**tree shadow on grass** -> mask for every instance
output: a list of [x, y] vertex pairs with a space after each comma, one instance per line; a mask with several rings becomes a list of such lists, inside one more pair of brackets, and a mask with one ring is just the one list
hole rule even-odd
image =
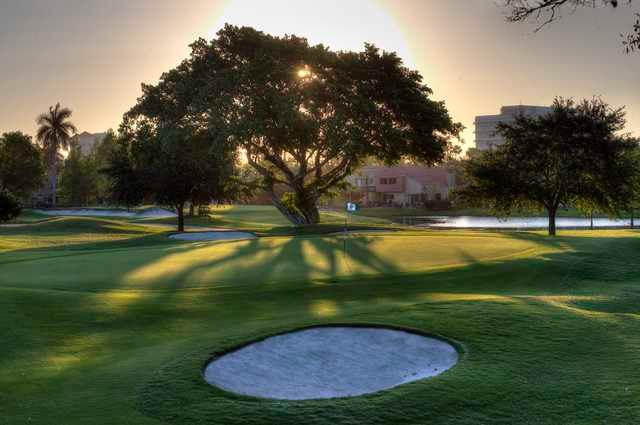
[[[454, 423], [458, 413], [479, 404], [493, 405], [505, 417], [515, 417], [528, 405], [531, 416], [544, 415], [544, 405], [551, 416], [562, 418], [585, 403], [617, 402], [602, 399], [604, 393], [571, 387], [568, 381], [581, 382], [588, 387], [631, 381], [639, 367], [628, 356], [618, 357], [610, 344], [617, 341], [621, 318], [610, 325], [596, 317], [579, 315], [534, 297], [558, 294], [597, 294], [616, 297], [620, 283], [633, 285], [634, 279], [626, 273], [612, 281], [607, 268], [612, 264], [605, 256], [612, 248], [622, 247], [615, 264], [629, 262], [628, 272], [640, 272], [636, 259], [640, 238], [622, 237], [603, 242], [566, 240], [573, 251], [550, 252], [534, 257], [480, 262], [462, 246], [458, 254], [471, 264], [455, 268], [400, 274], [393, 262], [371, 251], [364, 238], [349, 239], [346, 255], [339, 238], [295, 238], [274, 246], [257, 240], [234, 243], [230, 255], [183, 271], [174, 279], [175, 285], [160, 290], [122, 291], [117, 280], [97, 293], [63, 293], [59, 291], [6, 290], [13, 308], [1, 313], [7, 322], [17, 322], [15, 335], [30, 332], [13, 343], [0, 357], [7, 369], [16, 366], [15, 362], [36, 360], [34, 373], [44, 391], [75, 387], [80, 375], [92, 377], [99, 371], [115, 383], [112, 389], [132, 393], [141, 380], [153, 375], [153, 388], [143, 388], [144, 405], [154, 406], [155, 412], [144, 410], [146, 414], [187, 424], [218, 417], [221, 424], [247, 423], [247, 411], [255, 412], [255, 423], [294, 423], [322, 418], [338, 424], [362, 408], [376, 409], [378, 423], [388, 423], [399, 417], [418, 423], [435, 410], [442, 413], [435, 421]], [[459, 369], [436, 380], [404, 386], [394, 391], [357, 400], [284, 403], [289, 409], [275, 409], [273, 402], [238, 399], [202, 384], [199, 371], [208, 354], [264, 334], [311, 324], [330, 322], [388, 323], [441, 333], [464, 342], [473, 353]], [[251, 276], [260, 276], [260, 282], [185, 290], [184, 283], [213, 265], [227, 266], [247, 257], [256, 259]], [[340, 270], [341, 254], [354, 263], [366, 264], [380, 275], [316, 284], [314, 271], [328, 276]], [[160, 259], [175, 251], [188, 252], [194, 245], [169, 245], [151, 258]], [[577, 259], [603, 273], [586, 275], [573, 263]], [[570, 287], [555, 284], [559, 277], [568, 275], [577, 284]], [[524, 378], [537, 397], [527, 397], [520, 389]], [[288, 266], [292, 261], [307, 264], [294, 273]], [[86, 399], [76, 392], [76, 403], [90, 403], [91, 391]], [[553, 403], [553, 397], [563, 400], [565, 411]], [[613, 363], [629, 362], [629, 366], [617, 370]], [[512, 388], [512, 393], [496, 392], [494, 388]], [[312, 265], [310, 255], [324, 257]], [[152, 374], [170, 361], [172, 367]], [[275, 284], [289, 274], [288, 284]], [[538, 398], [541, 402], [529, 406], [527, 400]], [[597, 373], [586, 374], [588, 368], [601, 368]], [[107, 367], [116, 359], [117, 368]], [[631, 323], [625, 334], [631, 335]], [[538, 364], [548, 364], [540, 371]]]

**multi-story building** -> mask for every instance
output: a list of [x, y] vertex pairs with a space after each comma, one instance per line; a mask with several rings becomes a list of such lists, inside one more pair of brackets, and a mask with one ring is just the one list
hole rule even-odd
[[443, 167], [405, 166], [384, 167], [380, 166], [365, 166], [347, 178], [347, 182], [352, 186], [351, 192], [347, 193], [349, 200], [357, 202], [364, 206], [380, 206], [384, 205], [405, 206], [424, 206], [427, 201], [445, 201], [449, 199], [450, 193], [454, 188], [456, 183], [454, 170]]
[[503, 122], [507, 123], [512, 121], [519, 115], [532, 116], [534, 117], [543, 115], [551, 111], [551, 107], [542, 106], [520, 105], [504, 106], [500, 109], [500, 115], [490, 115], [476, 116], [474, 123], [475, 125], [475, 145], [477, 150], [487, 150], [504, 143], [504, 139], [500, 135], [496, 133], [498, 123]]
[[81, 150], [82, 155], [86, 156], [90, 154], [94, 146], [100, 143], [105, 137], [107, 133], [97, 133], [93, 134], [86, 131], [76, 135], [72, 139], [72, 143], [79, 145]]

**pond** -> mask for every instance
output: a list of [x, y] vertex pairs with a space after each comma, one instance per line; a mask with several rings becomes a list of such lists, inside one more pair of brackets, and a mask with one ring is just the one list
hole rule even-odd
[[[499, 218], [488, 216], [425, 216], [423, 217], [402, 217], [398, 222], [404, 224], [424, 227], [443, 228], [462, 228], [509, 229], [539, 229], [548, 227], [548, 217], [519, 217]], [[568, 217], [557, 217], [556, 222], [557, 228], [590, 228], [590, 218]], [[630, 227], [630, 219], [622, 219], [618, 220], [606, 218], [593, 218], [593, 224], [595, 228], [617, 228]]]

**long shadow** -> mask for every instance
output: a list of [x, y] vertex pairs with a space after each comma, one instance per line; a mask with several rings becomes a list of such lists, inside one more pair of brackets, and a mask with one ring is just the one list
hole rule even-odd
[[[493, 262], [479, 262], [448, 270], [438, 270], [399, 275], [389, 261], [374, 255], [369, 260], [366, 239], [350, 239], [347, 255], [352, 261], [367, 262], [381, 275], [361, 278], [357, 282], [343, 281], [316, 285], [309, 278], [314, 268], [308, 267], [302, 277], [289, 285], [258, 285], [205, 289], [186, 295], [181, 289], [189, 275], [207, 267], [201, 264], [175, 278], [176, 286], [157, 291], [148, 291], [116, 310], [99, 301], [101, 294], [88, 293], [69, 295], [48, 292], [7, 290], [16, 306], [15, 313], [5, 309], [0, 316], [9, 321], [20, 316], [20, 325], [1, 331], [2, 339], [18, 338], [14, 344], [0, 355], [1, 366], [9, 368], [16, 359], [69, 351], [77, 340], [96, 340], [97, 346], [78, 346], [77, 357], [88, 360], [65, 365], [60, 372], [73, 382], [79, 371], [92, 371], [106, 346], [110, 353], [136, 353], [146, 345], [153, 347], [173, 347], [151, 361], [141, 360], [145, 376], [176, 356], [176, 351], [190, 352], [236, 342], [251, 335], [310, 324], [334, 321], [381, 322], [418, 327], [428, 323], [436, 329], [445, 329], [448, 320], [454, 337], [463, 338], [486, 358], [480, 364], [489, 368], [496, 363], [517, 377], [527, 365], [502, 362], [509, 353], [529, 347], [539, 353], [539, 361], [563, 359], [562, 364], [610, 354], [607, 348], [614, 337], [602, 332], [603, 326], [585, 325], [591, 320], [526, 297], [543, 295], [603, 292], [608, 295], [617, 295], [616, 283], [632, 284], [638, 280], [628, 276], [627, 272], [640, 274], [640, 266], [636, 260], [640, 247], [640, 238], [620, 237], [578, 241], [569, 238], [565, 241], [574, 251], [553, 252], [530, 258], [507, 259]], [[233, 253], [215, 264], [232, 264], [233, 260], [262, 253], [268, 255], [257, 265], [264, 273], [265, 281], [273, 278], [275, 271], [263, 265], [272, 261], [274, 268], [293, 257], [307, 264], [310, 259], [303, 255], [304, 244], [312, 244], [315, 252], [326, 257], [326, 273], [337, 271], [342, 241], [311, 238], [294, 238], [276, 249], [257, 240], [238, 243]], [[606, 266], [612, 263], [604, 257], [612, 247], [620, 248], [615, 264], [628, 263], [624, 276], [610, 276]], [[510, 350], [492, 350], [482, 345], [482, 334], [497, 331], [502, 333], [502, 341]], [[437, 293], [502, 296], [515, 302], [499, 304], [492, 300], [470, 300], [463, 297], [437, 298]], [[600, 343], [590, 352], [572, 347], [571, 340], [593, 338]], [[319, 301], [328, 302], [335, 306], [333, 314], [318, 316], [312, 307]], [[555, 277], [567, 275], [578, 284], [570, 288], [554, 285]], [[565, 326], [552, 338], [540, 339], [544, 326]], [[603, 266], [597, 274], [585, 274], [585, 268], [575, 266], [576, 257], [585, 267], [591, 264]], [[67, 331], [64, 338], [50, 338], [51, 323]], [[517, 338], [528, 343], [510, 347], [509, 338]], [[594, 382], [609, 380], [603, 371], [593, 377]], [[469, 261], [475, 260], [462, 246], [460, 254]], [[33, 337], [20, 336], [20, 328], [28, 328]], [[195, 372], [186, 379], [197, 379], [199, 371]], [[110, 289], [117, 290], [119, 282], [114, 282]], [[454, 385], [469, 385], [468, 380]]]
[[[141, 331], [184, 318], [174, 314], [155, 315], [153, 311], [180, 311], [189, 306], [181, 306], [177, 300], [191, 277], [213, 266], [233, 265], [239, 259], [264, 257], [253, 265], [243, 265], [255, 269], [249, 276], [259, 276], [260, 282], [237, 282], [250, 285], [226, 286], [220, 291], [215, 285], [199, 289], [198, 295], [215, 300], [215, 306], [228, 305], [237, 311], [243, 311], [243, 320], [287, 313], [277, 307], [288, 296], [294, 311], [301, 312], [300, 322], [316, 319], [311, 312], [311, 303], [318, 300], [327, 300], [335, 304], [338, 312], [349, 312], [349, 303], [363, 305], [363, 310], [375, 300], [383, 298], [392, 306], [395, 302], [420, 303], [425, 293], [435, 292], [501, 294], [512, 296], [563, 293], [574, 290], [594, 292], [594, 282], [627, 282], [640, 274], [640, 264], [635, 260], [640, 248], [640, 238], [632, 237], [600, 238], [566, 237], [561, 240], [572, 248], [571, 252], [559, 252], [544, 254], [536, 258], [510, 259], [489, 263], [477, 262], [473, 255], [461, 248], [460, 255], [471, 264], [451, 270], [420, 271], [400, 274], [394, 263], [374, 253], [368, 247], [367, 238], [351, 238], [347, 240], [347, 250], [343, 252], [343, 241], [337, 238], [292, 238], [275, 247], [258, 239], [236, 243], [232, 253], [220, 259], [202, 263], [182, 271], [172, 278], [173, 285], [158, 290], [147, 291], [137, 299], [132, 300], [114, 316], [109, 317], [109, 328], [121, 328], [136, 322], [141, 310], [154, 317], [153, 321], [145, 320], [135, 325], [141, 327]], [[345, 256], [344, 260], [369, 267], [380, 275], [374, 276], [363, 276], [355, 283], [348, 279], [332, 284], [330, 278], [339, 273], [340, 256]], [[161, 260], [165, 256], [194, 249], [192, 245], [168, 243], [167, 250], [159, 250], [147, 259], [149, 262]], [[81, 300], [96, 294], [88, 293], [78, 297], [78, 301], [66, 300], [70, 315], [92, 313]], [[223, 282], [234, 283], [248, 270], [241, 270], [225, 275]], [[97, 249], [106, 246], [132, 248], [128, 243], [109, 243], [85, 244]], [[121, 280], [115, 279], [111, 285], [96, 289], [101, 293], [120, 289]], [[313, 252], [324, 257], [323, 266], [318, 266], [304, 252]], [[603, 257], [603, 252], [608, 255], [611, 245], [622, 249], [617, 251], [619, 258], [612, 260]], [[118, 271], [123, 276], [140, 266], [133, 261]], [[198, 303], [192, 312], [206, 315], [213, 313]], [[553, 284], [561, 278], [570, 280], [575, 284], [570, 287]], [[316, 285], [312, 279], [319, 274], [327, 278], [324, 285]], [[143, 246], [156, 235], [149, 235], [136, 242]], [[298, 274], [286, 279], [294, 264]], [[610, 270], [626, 264], [624, 271]], [[518, 232], [509, 237], [519, 238], [524, 236]], [[305, 244], [310, 244], [314, 250], [305, 250]], [[92, 314], [101, 315], [100, 307]], [[288, 283], [277, 284], [280, 279]], [[336, 314], [337, 319], [346, 314]], [[34, 326], [38, 319], [33, 316]]]

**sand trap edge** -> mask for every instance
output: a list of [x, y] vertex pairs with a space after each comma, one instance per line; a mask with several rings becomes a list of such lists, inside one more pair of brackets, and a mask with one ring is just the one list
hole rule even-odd
[[[211, 351], [209, 355], [200, 368], [200, 376], [203, 381], [212, 388], [225, 394], [240, 399], [265, 401], [281, 403], [298, 403], [333, 400], [328, 398], [293, 400], [267, 398], [237, 393], [213, 384], [207, 381], [205, 375], [205, 371], [210, 363], [224, 356], [240, 350], [250, 345], [264, 341], [270, 338], [317, 328], [342, 328], [346, 327], [357, 328], [385, 329], [408, 333], [419, 336], [436, 339], [452, 346], [458, 354], [458, 358], [454, 366], [442, 372], [445, 373], [449, 370], [458, 365], [466, 358], [468, 351], [465, 345], [461, 342], [445, 336], [420, 329], [390, 324], [386, 324], [374, 322], [358, 322], [354, 323], [344, 322], [327, 323], [313, 324], [266, 333], [252, 339], [217, 350]], [[394, 390], [397, 387], [394, 387], [378, 391], [378, 392]], [[376, 393], [370, 393], [361, 395], [354, 397], [365, 397]], [[336, 397], [335, 399], [353, 398], [351, 397]]]

